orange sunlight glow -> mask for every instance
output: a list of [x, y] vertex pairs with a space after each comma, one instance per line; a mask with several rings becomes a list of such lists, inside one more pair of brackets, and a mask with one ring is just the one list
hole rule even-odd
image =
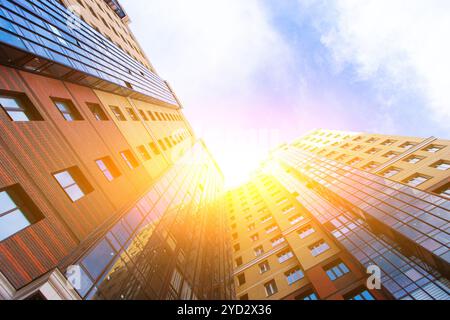
[[199, 137], [205, 137], [205, 141], [218, 163], [226, 178], [225, 185], [227, 189], [236, 187], [249, 180], [253, 171], [258, 168], [259, 164], [267, 158], [269, 151], [277, 146], [281, 143], [277, 130], [259, 129], [238, 129], [234, 128], [226, 132], [213, 131], [209, 130], [207, 134], [201, 133]]

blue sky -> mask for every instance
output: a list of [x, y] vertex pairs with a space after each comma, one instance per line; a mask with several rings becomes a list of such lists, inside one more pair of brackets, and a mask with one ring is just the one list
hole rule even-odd
[[171, 83], [184, 105], [185, 112], [199, 136], [203, 137], [220, 164], [231, 185], [240, 182], [270, 148], [299, 136], [312, 129], [322, 128], [428, 137], [432, 135], [450, 139], [450, 46], [448, 42], [450, 27], [450, 2], [443, 0], [368, 0], [364, 1], [350, 0], [286, 0], [282, 1], [256, 0], [121, 0], [132, 19], [131, 27], [159, 74]]

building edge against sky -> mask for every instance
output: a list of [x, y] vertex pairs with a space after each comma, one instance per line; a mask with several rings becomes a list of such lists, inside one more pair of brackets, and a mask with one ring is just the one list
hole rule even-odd
[[[311, 300], [324, 299], [425, 299], [449, 300], [450, 296], [450, 253], [449, 249], [450, 205], [450, 141], [433, 138], [422, 139], [418, 138], [324, 130], [316, 130], [272, 152], [270, 158], [261, 165], [249, 182], [228, 192], [226, 198], [232, 235], [234, 272], [237, 297], [242, 300], [267, 299]], [[382, 290], [369, 290], [366, 285], [367, 268], [372, 265], [380, 267]]]
[[[128, 17], [118, 1], [0, 0], [0, 131], [1, 172], [0, 179], [0, 298], [7, 299], [230, 299], [234, 297], [230, 274], [231, 270], [224, 209], [220, 196], [223, 185], [223, 176], [203, 142], [196, 137], [182, 112], [180, 103], [168, 84], [157, 75], [128, 28]], [[65, 7], [80, 13], [80, 18]]]
[[[1, 155], [0, 196], [0, 299], [234, 299], [448, 299], [449, 223], [449, 141], [318, 130], [276, 150], [250, 183], [223, 196], [223, 175], [203, 142], [197, 138], [182, 112], [180, 102], [167, 82], [160, 78], [128, 28], [129, 18], [118, 1], [84, 0], [0, 0], [0, 149]], [[383, 290], [366, 290], [366, 269], [371, 264], [381, 267]], [[79, 18], [65, 8], [75, 10]]]

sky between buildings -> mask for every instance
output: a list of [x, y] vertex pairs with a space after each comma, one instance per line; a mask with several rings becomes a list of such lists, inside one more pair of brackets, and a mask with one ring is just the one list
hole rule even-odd
[[205, 140], [224, 172], [229, 187], [243, 182], [269, 149], [317, 128], [416, 136], [450, 138], [450, 0], [344, 0], [340, 1], [312, 0], [188, 0], [121, 0], [132, 21], [131, 28], [159, 74], [171, 84], [183, 104], [185, 113], [197, 134]]

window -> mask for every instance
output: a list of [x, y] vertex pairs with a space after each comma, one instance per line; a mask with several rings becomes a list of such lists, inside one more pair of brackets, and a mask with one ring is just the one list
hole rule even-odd
[[321, 240], [317, 242], [310, 246], [309, 247], [311, 253], [314, 257], [317, 256], [330, 249], [330, 246], [323, 240]]
[[381, 173], [381, 174], [383, 177], [388, 178], [392, 177], [397, 174], [402, 170], [400, 169], [395, 167], [391, 167], [389, 168]]
[[179, 293], [183, 282], [183, 277], [178, 268], [175, 268], [171, 278], [170, 285], [174, 288], [177, 293]]
[[362, 145], [358, 145], [351, 150], [356, 151], [358, 151], [363, 149], [363, 146]]
[[352, 166], [356, 165], [362, 161], [362, 159], [360, 158], [355, 158], [351, 160], [347, 163]]
[[120, 172], [110, 157], [106, 157], [96, 160], [96, 163], [99, 168], [107, 179], [107, 180], [111, 181], [120, 176]]
[[347, 300], [375, 300], [371, 293], [365, 288], [363, 287], [361, 287], [357, 289], [345, 295], [344, 294], [344, 299]]
[[119, 121], [126, 121], [126, 119], [124, 115], [120, 109], [119, 107], [115, 106], [110, 106], [110, 108], [114, 115], [117, 119]]
[[380, 149], [372, 148], [367, 151], [365, 152], [368, 154], [372, 155], [377, 153]]
[[167, 148], [161, 139], [160, 140], [159, 138], [158, 143], [162, 148], [165, 152], [167, 150]]
[[146, 148], [142, 145], [140, 146], [138, 146], [137, 149], [139, 153], [144, 161], [147, 161], [151, 159], [151, 157]]
[[295, 300], [318, 300], [318, 297], [316, 293], [312, 290], [308, 290], [302, 294], [295, 297]]
[[269, 234], [276, 231], [277, 229], [278, 231], [278, 226], [276, 225], [272, 225], [270, 226], [265, 229], [267, 235], [268, 234]]
[[263, 246], [259, 246], [255, 248], [254, 249], [255, 256], [257, 256], [257, 257], [262, 255], [264, 252]]
[[362, 167], [362, 169], [366, 170], [370, 170], [374, 169], [378, 167], [379, 163], [375, 162], [369, 162], [369, 163]]
[[303, 219], [304, 221], [304, 217], [301, 215], [295, 215], [289, 219], [290, 224], [293, 225], [294, 225], [302, 221]]
[[443, 149], [445, 146], [433, 144], [431, 145], [430, 145], [424, 148], [423, 151], [425, 151], [431, 153], [435, 153]]
[[66, 121], [79, 121], [84, 120], [83, 118], [71, 100], [66, 99], [52, 98], [52, 100]]
[[441, 160], [430, 166], [432, 167], [439, 170], [444, 171], [446, 171], [450, 169], [450, 162], [448, 161]]
[[255, 229], [255, 223], [250, 223], [252, 224], [248, 225], [248, 231], [251, 231]]
[[416, 187], [422, 184], [430, 179], [430, 177], [424, 175], [418, 174], [416, 174], [404, 180], [403, 182], [409, 185], [409, 186]]
[[284, 199], [279, 199], [281, 200], [277, 201], [276, 205], [279, 206], [289, 201], [288, 200], [287, 198], [282, 198]]
[[275, 247], [284, 242], [285, 242], [285, 238], [282, 236], [280, 235], [276, 237], [271, 240], [272, 246]]
[[279, 263], [282, 263], [290, 259], [294, 256], [292, 252], [288, 249], [288, 250], [283, 251], [277, 255]]
[[390, 146], [397, 142], [396, 140], [388, 139], [381, 143], [381, 145], [386, 146]]
[[401, 146], [400, 144], [400, 148], [407, 150], [410, 149], [416, 145], [415, 143], [411, 142], [407, 142], [403, 143]]
[[43, 215], [19, 184], [14, 185], [6, 188], [0, 189], [0, 242], [8, 238], [22, 230], [43, 219]]
[[242, 257], [239, 257], [235, 259], [236, 267], [238, 267], [242, 265], [243, 264], [243, 260]]
[[165, 141], [167, 146], [170, 148], [172, 148], [173, 147], [171, 142], [169, 138], [167, 137], [165, 137], [164, 140]]
[[412, 164], [416, 164], [425, 158], [420, 156], [414, 155], [413, 155], [409, 157], [404, 160], [406, 162]]
[[11, 121], [21, 122], [34, 121], [43, 121], [43, 119], [37, 110], [28, 98], [25, 93], [13, 92], [0, 90], [0, 106], [7, 114]]
[[137, 115], [133, 109], [129, 107], [127, 107], [126, 110], [130, 117], [133, 121], [139, 121], [139, 119]]
[[373, 143], [377, 141], [379, 139], [375, 138], [371, 138], [365, 142], [369, 143]]
[[382, 156], [389, 159], [392, 159], [399, 155], [399, 153], [391, 151], [387, 153]]
[[295, 207], [292, 205], [290, 205], [286, 207], [283, 209], [283, 214], [285, 214], [285, 215], [295, 210]]
[[149, 120], [147, 116], [143, 110], [139, 109], [139, 112], [142, 118], [146, 121], [147, 121]]
[[254, 242], [258, 241], [259, 239], [259, 235], [257, 234], [255, 234], [251, 236], [250, 239]]
[[261, 218], [261, 223], [265, 223], [273, 219], [274, 218], [270, 215], [266, 215], [268, 216], [263, 216], [265, 217]]
[[75, 202], [79, 200], [85, 196], [93, 191], [93, 187], [89, 183], [78, 167], [75, 166], [53, 174], [54, 177], [61, 187], [72, 201]]
[[301, 239], [305, 239], [306, 238], [310, 235], [316, 232], [314, 228], [310, 226], [306, 226], [298, 231], [299, 236]]
[[152, 142], [150, 143], [149, 144], [150, 148], [153, 152], [153, 153], [157, 155], [161, 154], [161, 152], [157, 146], [156, 143]]
[[109, 119], [107, 115], [101, 106], [101, 105], [94, 103], [86, 103], [89, 109], [97, 121], [108, 121]]
[[126, 150], [122, 152], [120, 152], [120, 154], [121, 156], [130, 169], [133, 169], [139, 166], [139, 163], [133, 154], [130, 150]]
[[285, 273], [286, 278], [289, 285], [291, 285], [296, 282], [304, 278], [304, 274], [300, 267], [298, 266], [294, 268]]
[[150, 118], [152, 121], [156, 121], [157, 120], [154, 114], [150, 111], [148, 111], [148, 114]]
[[270, 270], [270, 266], [267, 260], [265, 261], [261, 262], [263, 263], [258, 264], [260, 270], [260, 274], [262, 274], [268, 272]]
[[244, 285], [246, 283], [245, 274], [243, 273], [237, 276], [238, 284], [240, 286]]
[[235, 240], [239, 239], [238, 238], [238, 233], [233, 233], [232, 235], [232, 239]]
[[277, 293], [278, 291], [275, 280], [271, 280], [271, 281], [265, 284], [264, 285], [267, 297], [271, 296]]
[[338, 260], [324, 267], [324, 269], [330, 279], [330, 280], [334, 281], [339, 278], [345, 275], [346, 274], [350, 273], [350, 271], [346, 265], [340, 260]]
[[448, 183], [442, 187], [439, 188], [434, 191], [434, 193], [441, 195], [441, 196], [450, 197], [450, 183]]

